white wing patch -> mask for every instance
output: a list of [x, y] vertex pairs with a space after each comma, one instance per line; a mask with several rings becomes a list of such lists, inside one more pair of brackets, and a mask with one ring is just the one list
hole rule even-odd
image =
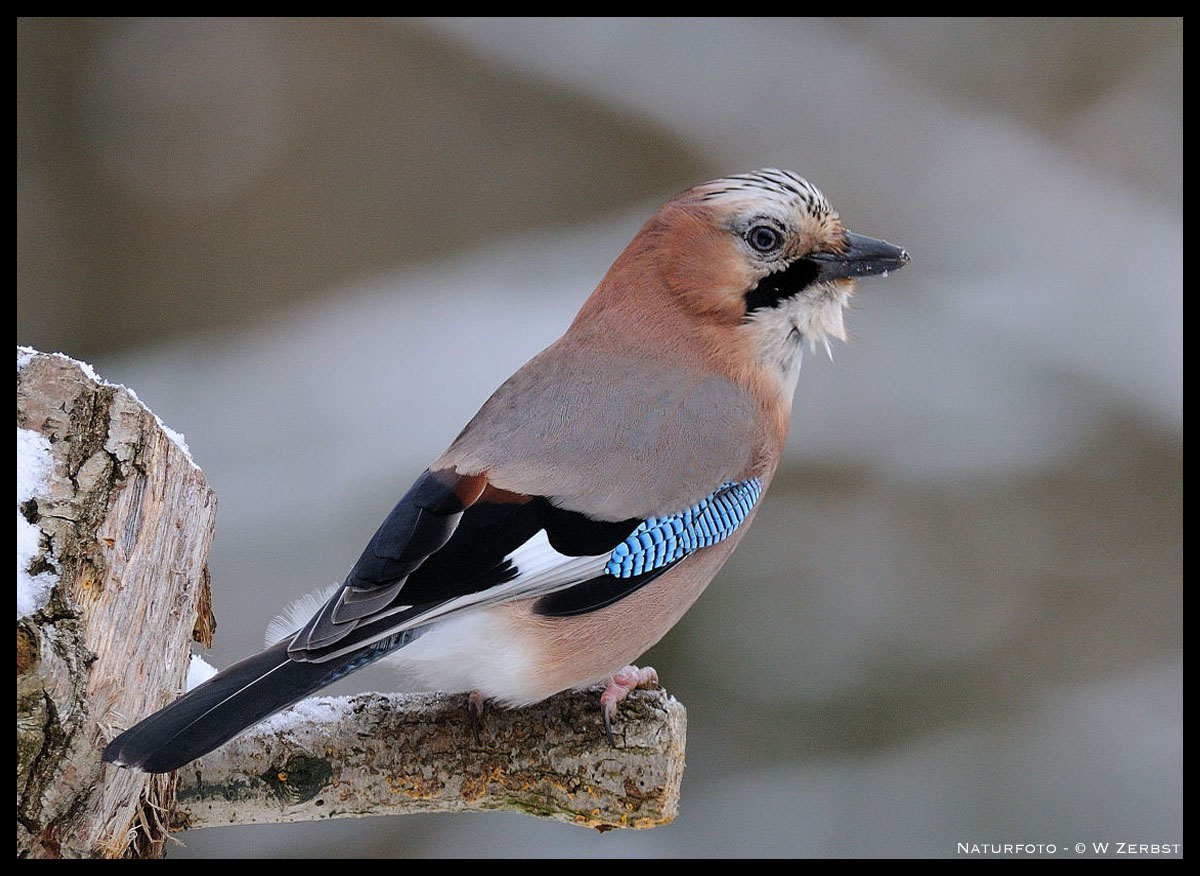
[[508, 558], [518, 570], [518, 575], [511, 581], [474, 593], [464, 595], [431, 608], [429, 612], [407, 619], [399, 629], [411, 628], [441, 616], [473, 606], [482, 606], [548, 594], [565, 588], [605, 573], [605, 567], [611, 552], [594, 556], [567, 556], [557, 551], [550, 544], [545, 530], [539, 532], [510, 554]]
[[512, 595], [504, 598], [529, 594], [541, 595], [601, 574], [611, 552], [594, 556], [568, 556], [560, 553], [551, 546], [546, 532], [542, 529], [510, 555], [510, 559], [520, 572], [517, 578], [495, 589], [501, 591], [512, 587]]

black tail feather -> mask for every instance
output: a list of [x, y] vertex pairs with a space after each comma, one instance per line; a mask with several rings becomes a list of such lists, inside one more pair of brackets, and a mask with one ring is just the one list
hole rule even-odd
[[287, 659], [288, 639], [260, 653], [236, 663], [115, 738], [104, 750], [103, 761], [152, 773], [169, 772], [211, 751], [249, 727], [283, 709], [356, 668], [353, 655], [343, 660], [324, 663], [298, 662]]

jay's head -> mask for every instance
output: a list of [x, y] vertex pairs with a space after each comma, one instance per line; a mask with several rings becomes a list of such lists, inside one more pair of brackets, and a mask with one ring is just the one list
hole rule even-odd
[[781, 367], [791, 368], [801, 341], [827, 344], [830, 337], [845, 339], [842, 311], [854, 291], [853, 278], [897, 270], [910, 260], [906, 251], [881, 241], [848, 232], [821, 192], [810, 183], [789, 171], [768, 169], [711, 181], [689, 189], [662, 206], [645, 226], [628, 255], [653, 258], [664, 288], [683, 307], [708, 324], [729, 327], [760, 349], [762, 356], [778, 360]]

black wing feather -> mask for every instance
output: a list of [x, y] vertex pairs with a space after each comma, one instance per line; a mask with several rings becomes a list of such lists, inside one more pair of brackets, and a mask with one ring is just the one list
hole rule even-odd
[[324, 660], [391, 627], [436, 608], [439, 604], [509, 582], [519, 574], [509, 556], [543, 529], [552, 548], [567, 556], [597, 556], [611, 550], [634, 530], [641, 520], [597, 521], [582, 513], [561, 509], [546, 497], [484, 492], [475, 503], [465, 503], [454, 490], [462, 480], [452, 472], [425, 472], [385, 518], [339, 590], [293, 639], [289, 651], [294, 660]]

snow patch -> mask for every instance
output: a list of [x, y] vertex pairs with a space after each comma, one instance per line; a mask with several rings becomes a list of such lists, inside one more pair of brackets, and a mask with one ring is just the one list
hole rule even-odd
[[302, 700], [290, 708], [265, 720], [256, 726], [256, 731], [264, 733], [280, 733], [298, 726], [305, 726], [314, 724], [338, 722], [350, 713], [350, 697], [314, 697]]
[[[53, 467], [53, 458], [49, 441], [39, 433], [17, 427], [17, 619], [30, 615], [44, 607], [58, 578], [56, 573], [48, 571], [31, 575], [28, 567], [39, 554], [41, 530], [27, 521], [21, 511], [21, 505], [46, 490]], [[18, 351], [18, 368], [22, 365]]]
[[193, 654], [190, 659], [186, 681], [186, 691], [190, 691], [211, 678], [219, 671], [205, 660], [201, 655]]
[[117, 385], [126, 390], [134, 400], [153, 416], [157, 424], [163, 432], [182, 452], [190, 464], [195, 468], [199, 469], [192, 457], [184, 435], [169, 427], [140, 399], [132, 388], [121, 385]]

